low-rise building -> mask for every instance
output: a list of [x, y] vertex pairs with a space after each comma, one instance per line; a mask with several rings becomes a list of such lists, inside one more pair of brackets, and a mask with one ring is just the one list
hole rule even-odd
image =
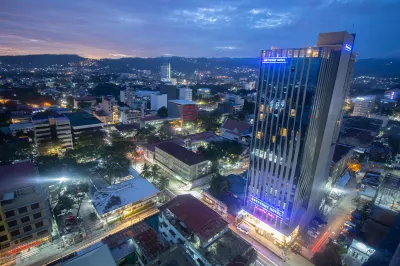
[[32, 162], [22, 162], [14, 164], [0, 167], [0, 264], [2, 264], [2, 259], [8, 259], [14, 255], [31, 247], [39, 245], [48, 241], [51, 236], [52, 227], [50, 210], [46, 192], [39, 180], [38, 174]]
[[354, 146], [342, 144], [336, 144], [336, 145], [330, 168], [329, 180], [329, 184], [334, 184], [338, 179], [344, 172], [348, 167], [351, 161], [352, 157], [354, 153]]
[[34, 140], [36, 145], [41, 149], [41, 147], [45, 147], [47, 143], [54, 142], [52, 143], [58, 142], [60, 147], [63, 149], [73, 148], [73, 142], [70, 121], [65, 115], [61, 115], [57, 113], [50, 111], [43, 111], [45, 112], [40, 112], [33, 115], [32, 120], [34, 135]]
[[169, 117], [178, 118], [184, 121], [194, 121], [197, 119], [198, 113], [198, 107], [196, 103], [192, 101], [184, 100], [169, 100], [168, 103], [168, 113]]
[[179, 99], [182, 100], [192, 101], [192, 89], [188, 88], [180, 88], [179, 91]]
[[247, 123], [241, 122], [233, 119], [227, 118], [223, 123], [221, 126], [220, 130], [220, 134], [223, 138], [239, 142], [239, 143], [248, 144], [248, 138], [250, 134], [251, 136], [251, 125]]
[[140, 128], [144, 128], [150, 125], [156, 127], [156, 128], [160, 126], [165, 122], [167, 121], [168, 122], [178, 121], [180, 119], [178, 118], [169, 118], [171, 117], [162, 118], [158, 116], [145, 116], [140, 119]]
[[83, 97], [78, 97], [74, 98], [74, 108], [79, 108], [84, 104], [90, 106], [92, 106], [96, 104], [96, 99], [92, 96], [81, 96]]
[[375, 96], [371, 96], [369, 97], [357, 97], [354, 102], [353, 116], [357, 116], [370, 117], [372, 111], [375, 105]]
[[162, 165], [166, 167], [180, 177], [188, 181], [191, 181], [202, 176], [209, 174], [211, 171], [211, 162], [207, 160], [201, 155], [193, 152], [175, 143], [171, 142], [164, 142], [159, 144], [155, 148], [155, 161]]
[[99, 120], [91, 114], [90, 114], [86, 112], [72, 112], [64, 115], [67, 117], [70, 122], [73, 138], [75, 142], [79, 138], [79, 134], [89, 131], [93, 131], [100, 130], [103, 128], [104, 124]]
[[33, 131], [33, 124], [30, 122], [25, 122], [27, 123], [22, 123], [10, 124], [9, 127], [11, 133], [14, 137], [18, 132], [27, 133]]
[[129, 87], [124, 90], [121, 90], [120, 93], [120, 102], [122, 102], [128, 105], [130, 105], [134, 102], [136, 97], [136, 93], [135, 89]]
[[[242, 259], [240, 265], [249, 265], [254, 262], [256, 258], [256, 254], [251, 245], [228, 229], [228, 223], [218, 214], [190, 194], [185, 194], [176, 197], [164, 205], [159, 215], [159, 230], [165, 240], [171, 243], [177, 244], [186, 251], [187, 254], [195, 261], [197, 265], [204, 265], [208, 266], [217, 265], [236, 265], [238, 258]], [[218, 252], [214, 252], [217, 248]]]
[[141, 111], [137, 110], [133, 110], [129, 109], [131, 110], [124, 110], [120, 112], [120, 122], [123, 124], [129, 124], [138, 123], [141, 117]]
[[102, 178], [92, 178], [92, 183], [91, 192], [89, 196], [96, 210], [98, 215], [105, 223], [109, 223], [118, 219], [123, 219], [130, 216], [138, 210], [153, 209], [158, 197], [159, 191], [150, 182], [143, 178], [138, 177], [134, 178], [129, 177], [129, 179], [121, 183], [110, 185], [106, 184]]
[[400, 205], [399, 207], [400, 199], [400, 171], [394, 170], [390, 170], [392, 171], [387, 171], [382, 175], [383, 177], [378, 188], [377, 196], [375, 200], [375, 205], [382, 208], [395, 212], [400, 212]]
[[198, 88], [197, 91], [197, 98], [200, 99], [207, 99], [211, 97], [211, 89], [207, 88]]

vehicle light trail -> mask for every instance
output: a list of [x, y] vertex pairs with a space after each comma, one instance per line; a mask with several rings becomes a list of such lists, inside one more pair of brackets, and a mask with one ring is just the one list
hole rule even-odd
[[328, 237], [329, 235], [328, 231], [326, 232], [325, 232], [322, 236], [317, 242], [312, 249], [312, 252], [315, 253], [320, 250], [320, 249]]

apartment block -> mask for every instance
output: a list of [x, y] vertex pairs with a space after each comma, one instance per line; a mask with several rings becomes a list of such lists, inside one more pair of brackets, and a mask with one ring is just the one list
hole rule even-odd
[[48, 202], [45, 190], [38, 181], [38, 174], [32, 162], [23, 162], [0, 167], [0, 263], [2, 258], [6, 260], [18, 253], [33, 246], [37, 246], [49, 240], [51, 235], [52, 228], [50, 208]]
[[155, 147], [155, 160], [172, 171], [182, 178], [191, 181], [195, 179], [210, 173], [211, 171], [211, 162], [207, 160], [201, 155], [195, 153], [175, 143], [171, 142], [163, 142]]
[[34, 135], [34, 141], [36, 145], [40, 148], [46, 145], [46, 143], [53, 142], [59, 142], [61, 147], [64, 149], [73, 148], [73, 143], [71, 131], [71, 127], [69, 119], [64, 115], [59, 114], [55, 112], [49, 111], [45, 111], [43, 112], [39, 112], [33, 115], [32, 120]]

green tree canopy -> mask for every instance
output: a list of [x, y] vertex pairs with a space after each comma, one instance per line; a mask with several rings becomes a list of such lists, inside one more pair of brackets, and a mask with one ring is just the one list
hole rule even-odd
[[157, 114], [159, 117], [164, 118], [168, 117], [168, 109], [164, 106], [162, 106], [162, 107], [158, 109]]

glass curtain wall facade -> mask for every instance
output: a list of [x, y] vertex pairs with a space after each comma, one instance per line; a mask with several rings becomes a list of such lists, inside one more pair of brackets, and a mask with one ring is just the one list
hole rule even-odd
[[262, 50], [261, 56], [253, 133], [251, 148], [251, 155], [246, 194], [246, 210], [263, 222], [288, 232], [296, 228], [302, 220], [306, 223], [315, 212], [324, 193], [324, 185], [328, 178], [329, 163], [332, 158], [335, 143], [337, 139], [343, 113], [342, 108], [350, 83], [353, 63], [352, 48], [355, 36], [343, 32], [332, 39], [341, 39], [341, 43], [330, 44], [330, 37], [318, 41], [323, 44], [311, 48]]

